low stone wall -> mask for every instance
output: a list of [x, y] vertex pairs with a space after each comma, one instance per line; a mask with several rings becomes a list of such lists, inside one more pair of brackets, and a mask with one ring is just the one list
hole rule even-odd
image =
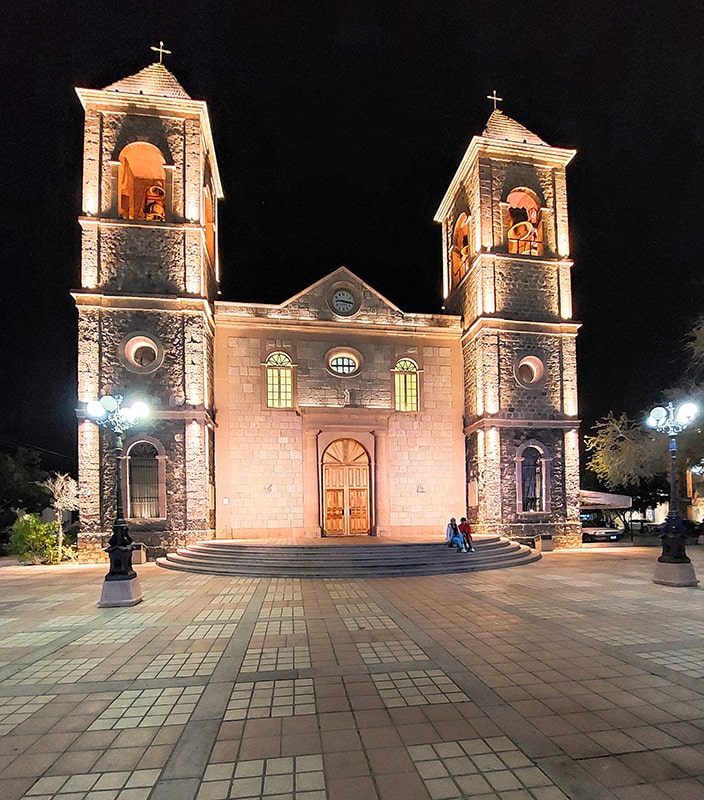
[[[147, 549], [147, 556], [149, 560], [163, 556], [168, 552], [174, 552], [179, 548], [184, 547], [199, 541], [213, 539], [215, 532], [211, 529], [180, 531], [131, 531], [130, 534], [135, 544], [143, 544]], [[113, 531], [78, 535], [78, 563], [108, 563], [108, 557], [105, 551]]]
[[562, 549], [580, 547], [582, 542], [582, 530], [579, 522], [571, 523], [559, 522], [557, 523], [529, 523], [513, 524], [491, 523], [487, 524], [477, 523], [472, 526], [473, 532], [477, 534], [498, 535], [513, 540], [517, 540], [529, 537], [539, 537], [543, 535], [552, 535], [555, 549]]

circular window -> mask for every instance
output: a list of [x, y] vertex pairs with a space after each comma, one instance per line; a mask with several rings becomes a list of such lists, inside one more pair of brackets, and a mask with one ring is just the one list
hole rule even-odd
[[121, 355], [126, 366], [130, 371], [141, 373], [147, 373], [155, 371], [161, 364], [163, 360], [164, 350], [160, 342], [154, 337], [145, 333], [130, 334], [123, 342]]
[[544, 377], [545, 368], [542, 360], [536, 356], [524, 356], [518, 360], [515, 366], [514, 371], [516, 379], [521, 386], [534, 388], [541, 383]]
[[327, 360], [327, 367], [330, 372], [335, 375], [345, 377], [353, 376], [359, 372], [362, 361], [360, 354], [355, 351], [347, 349], [345, 350], [335, 350], [328, 353]]

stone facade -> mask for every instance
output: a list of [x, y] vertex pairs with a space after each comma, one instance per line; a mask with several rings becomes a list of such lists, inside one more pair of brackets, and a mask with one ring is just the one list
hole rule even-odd
[[[563, 545], [579, 537], [575, 324], [572, 315], [565, 168], [574, 153], [550, 146], [496, 110], [482, 135], [473, 139], [435, 218], [443, 227], [445, 314], [431, 315], [403, 312], [344, 267], [278, 305], [215, 301], [219, 275], [216, 201], [222, 194], [206, 105], [190, 98], [163, 64], [155, 64], [102, 90], [77, 89], [85, 111], [81, 287], [74, 294], [78, 311], [79, 478], [82, 530], [79, 542], [85, 552], [105, 546], [115, 515], [115, 440], [86, 416], [85, 403], [106, 393], [145, 400], [153, 410], [150, 420], [126, 434], [121, 467], [124, 506], [132, 535], [158, 552], [206, 537], [288, 537], [362, 534], [441, 537], [448, 518], [466, 513], [480, 532], [517, 537], [550, 533]], [[148, 513], [134, 497], [146, 484], [137, 469], [151, 469]], [[525, 215], [525, 228], [539, 244], [527, 244], [514, 234]]]
[[479, 531], [499, 533], [515, 538], [541, 534], [554, 536], [558, 546], [581, 542], [578, 499], [579, 480], [576, 351], [577, 324], [572, 321], [565, 169], [575, 152], [551, 147], [499, 111], [493, 111], [483, 135], [473, 139], [435, 218], [443, 225], [446, 307], [463, 320], [464, 419], [467, 448], [468, 513]]
[[[369, 532], [410, 535], [441, 529], [447, 510], [464, 506], [461, 365], [458, 319], [442, 316], [403, 314], [343, 267], [291, 301], [275, 307], [216, 302], [217, 512], [217, 536], [294, 535], [320, 536], [327, 528], [320, 495], [325, 492], [323, 460], [325, 450], [332, 442], [350, 438], [360, 443], [370, 457]], [[293, 363], [294, 398], [290, 408], [267, 408], [265, 362], [272, 352], [285, 352]], [[395, 411], [393, 368], [404, 357], [412, 358], [419, 368], [421, 401], [418, 412]], [[329, 299], [341, 283], [353, 291], [360, 305], [352, 320], [337, 316], [330, 309]], [[337, 376], [325, 367], [330, 354], [339, 350], [352, 351], [360, 356], [361, 366], [357, 374]], [[382, 492], [377, 478], [383, 471], [387, 492]]]
[[[137, 87], [122, 81], [102, 91], [79, 89], [78, 94], [86, 111], [84, 149], [81, 288], [74, 293], [79, 319], [78, 377], [79, 421], [79, 484], [82, 527], [78, 545], [85, 551], [104, 546], [115, 518], [115, 439], [109, 431], [97, 431], [82, 409], [88, 401], [110, 393], [146, 401], [152, 411], [149, 422], [125, 435], [121, 465], [124, 504], [133, 536], [158, 551], [214, 535], [213, 387], [214, 331], [212, 303], [217, 287], [217, 253], [207, 242], [215, 236], [216, 219], [215, 200], [222, 195], [205, 103], [191, 100], [162, 65], [156, 63], [141, 72]], [[131, 446], [139, 444], [150, 450], [159, 485], [148, 514], [131, 515]], [[145, 200], [153, 191], [162, 204], [155, 210]]]

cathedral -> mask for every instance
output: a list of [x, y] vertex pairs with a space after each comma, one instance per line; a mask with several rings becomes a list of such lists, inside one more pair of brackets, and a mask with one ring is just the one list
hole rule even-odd
[[[115, 518], [118, 490], [132, 537], [158, 554], [201, 539], [385, 536], [442, 538], [448, 517], [467, 515], [475, 532], [508, 536], [551, 535], [557, 547], [579, 545], [579, 431], [576, 372], [576, 340], [579, 324], [572, 320], [571, 273], [565, 170], [576, 151], [551, 146], [495, 107], [482, 134], [474, 136], [435, 214], [442, 240], [443, 314], [421, 314], [402, 310], [346, 267], [341, 266], [277, 305], [217, 300], [220, 271], [217, 204], [223, 193], [206, 102], [192, 99], [160, 61], [102, 89], [76, 89], [85, 113], [82, 195], [80, 287], [73, 293], [78, 313], [78, 425], [81, 549], [104, 548]], [[109, 394], [148, 403], [150, 418], [126, 431], [117, 474], [113, 433], [95, 424], [86, 411], [88, 402]]]

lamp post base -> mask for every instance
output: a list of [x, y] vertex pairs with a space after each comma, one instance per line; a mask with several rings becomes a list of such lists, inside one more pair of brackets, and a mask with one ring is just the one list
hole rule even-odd
[[138, 577], [136, 576], [126, 580], [105, 580], [103, 584], [101, 598], [97, 605], [101, 608], [112, 607], [126, 607], [133, 606], [142, 601], [143, 596]]
[[653, 582], [657, 584], [678, 587], [696, 586], [699, 582], [696, 577], [693, 565], [688, 561], [686, 562], [667, 562], [657, 561], [653, 578]]

